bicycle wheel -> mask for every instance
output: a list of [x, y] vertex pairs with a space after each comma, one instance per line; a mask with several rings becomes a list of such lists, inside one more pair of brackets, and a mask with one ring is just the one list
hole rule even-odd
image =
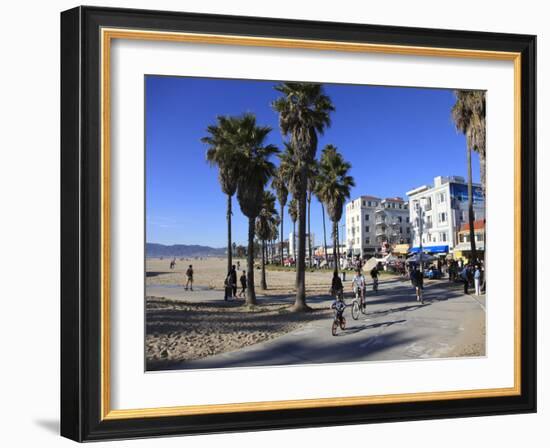
[[344, 316], [342, 316], [340, 322], [340, 328], [343, 330], [345, 330], [346, 326], [346, 320]]
[[352, 306], [351, 314], [353, 319], [356, 320], [358, 319], [360, 310], [359, 309], [359, 305], [357, 301], [355, 300], [354, 299]]
[[335, 336], [336, 336], [337, 332], [338, 324], [337, 320], [334, 320], [332, 326], [332, 335]]

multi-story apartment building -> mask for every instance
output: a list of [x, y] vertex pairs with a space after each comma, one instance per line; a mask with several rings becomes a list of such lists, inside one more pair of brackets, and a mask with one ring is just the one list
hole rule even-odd
[[[424, 185], [411, 190], [406, 193], [409, 199], [409, 207], [412, 236], [412, 251], [420, 251], [420, 241], [424, 251], [434, 253], [442, 253], [451, 251], [459, 242], [458, 234], [462, 225], [468, 222], [468, 197], [467, 184], [462, 177], [458, 176], [445, 177], [439, 176], [434, 178], [434, 186]], [[474, 219], [481, 220], [485, 218], [485, 209], [482, 191], [480, 184], [473, 184], [473, 197]]]
[[347, 250], [354, 256], [359, 255], [363, 257], [370, 257], [382, 251], [382, 243], [387, 242], [391, 244], [407, 243], [410, 239], [411, 230], [409, 220], [408, 203], [399, 197], [383, 199], [375, 196], [365, 195], [346, 203], [346, 234]]

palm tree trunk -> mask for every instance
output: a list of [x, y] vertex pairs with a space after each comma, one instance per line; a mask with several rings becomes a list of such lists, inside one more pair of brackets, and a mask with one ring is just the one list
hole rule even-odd
[[334, 269], [334, 273], [338, 274], [337, 249], [337, 239], [338, 239], [337, 235], [338, 229], [338, 225], [336, 221], [333, 221], [332, 238], [333, 236], [333, 249]]
[[311, 233], [311, 215], [310, 211], [311, 205], [311, 194], [310, 194], [307, 201], [307, 218], [308, 226], [307, 224], [308, 231], [307, 229], [308, 241], [308, 252], [309, 266], [311, 269], [312, 265], [312, 254]]
[[480, 172], [480, 178], [482, 187], [483, 197], [485, 200], [486, 196], [486, 161], [485, 154], [479, 154]]
[[297, 250], [296, 245], [296, 221], [293, 221], [293, 232], [292, 236], [293, 250], [292, 258], [296, 261], [296, 254]]
[[470, 262], [476, 262], [477, 258], [475, 239], [474, 219], [473, 200], [472, 175], [472, 171], [471, 154], [472, 150], [468, 147], [467, 151], [468, 189], [468, 207], [469, 229], [470, 242], [471, 256]]
[[283, 257], [284, 239], [284, 235], [283, 231], [284, 229], [283, 225], [284, 215], [284, 207], [285, 206], [281, 205], [281, 212], [280, 233], [280, 265], [283, 266]]
[[254, 283], [254, 246], [255, 224], [255, 218], [249, 218], [248, 239], [247, 267], [247, 288], [246, 305], [256, 305], [257, 302], [256, 299]]
[[302, 311], [310, 309], [306, 304], [305, 289], [305, 251], [306, 243], [305, 239], [306, 229], [306, 202], [307, 174], [306, 170], [302, 168], [300, 183], [300, 188], [298, 204], [298, 256], [296, 262], [296, 295], [295, 302], [292, 308], [293, 311]]
[[261, 281], [261, 288], [264, 290], [268, 289], [267, 288], [266, 278], [265, 263], [265, 254], [267, 250], [266, 244], [264, 239], [262, 239], [262, 260]]
[[232, 206], [232, 199], [231, 195], [227, 195], [227, 229], [228, 233], [227, 250], [227, 272], [230, 272], [232, 265], [232, 230], [231, 226]]
[[323, 225], [324, 248], [325, 260], [328, 267], [328, 260], [327, 241], [326, 234], [325, 217], [325, 213], [324, 204], [321, 202], [322, 211]]

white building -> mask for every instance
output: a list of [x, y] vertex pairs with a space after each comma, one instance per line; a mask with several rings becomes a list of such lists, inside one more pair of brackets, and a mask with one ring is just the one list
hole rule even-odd
[[[462, 177], [458, 176], [445, 177], [439, 176], [434, 178], [434, 186], [424, 185], [411, 190], [406, 193], [409, 198], [409, 206], [412, 237], [412, 252], [420, 250], [420, 240], [424, 251], [432, 253], [443, 253], [451, 251], [459, 242], [458, 235], [461, 226], [468, 222], [468, 197], [467, 184]], [[474, 220], [481, 220], [485, 218], [485, 211], [483, 195], [480, 184], [473, 184], [473, 195]]]
[[405, 243], [409, 242], [411, 231], [409, 220], [408, 203], [401, 198], [389, 198], [383, 199], [374, 196], [364, 195], [347, 203], [345, 210], [346, 235], [347, 249], [353, 255], [359, 255], [363, 257], [369, 257], [381, 252], [383, 242], [394, 244]]
[[[298, 243], [298, 234], [294, 235], [294, 233], [290, 231], [288, 242], [289, 256], [295, 258], [297, 257]], [[309, 257], [309, 238], [311, 238], [311, 243], [312, 253], [314, 252], [315, 244], [315, 238], [313, 232], [310, 237], [310, 235], [306, 233], [306, 246], [305, 250], [306, 254], [306, 257]]]

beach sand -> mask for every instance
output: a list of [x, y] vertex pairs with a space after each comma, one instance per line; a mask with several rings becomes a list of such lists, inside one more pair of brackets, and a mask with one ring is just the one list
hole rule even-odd
[[[193, 258], [182, 259], [176, 259], [176, 267], [172, 271], [169, 267], [171, 258], [152, 258], [146, 260], [146, 268], [147, 274], [146, 285], [185, 285], [186, 281], [185, 273], [189, 265], [193, 265], [194, 275], [194, 284], [199, 287], [211, 289], [222, 290], [224, 280], [227, 274], [227, 263], [226, 258], [216, 258], [211, 257], [199, 259]], [[267, 279], [268, 291], [260, 291], [266, 295], [294, 293], [295, 271], [277, 271], [267, 270]], [[306, 289], [308, 293], [328, 293], [331, 283], [332, 273], [330, 269], [306, 273]], [[258, 293], [261, 277], [261, 269], [255, 269], [254, 274], [255, 286]], [[247, 264], [245, 259], [234, 259], [233, 264], [241, 263], [238, 278], [246, 268]]]

